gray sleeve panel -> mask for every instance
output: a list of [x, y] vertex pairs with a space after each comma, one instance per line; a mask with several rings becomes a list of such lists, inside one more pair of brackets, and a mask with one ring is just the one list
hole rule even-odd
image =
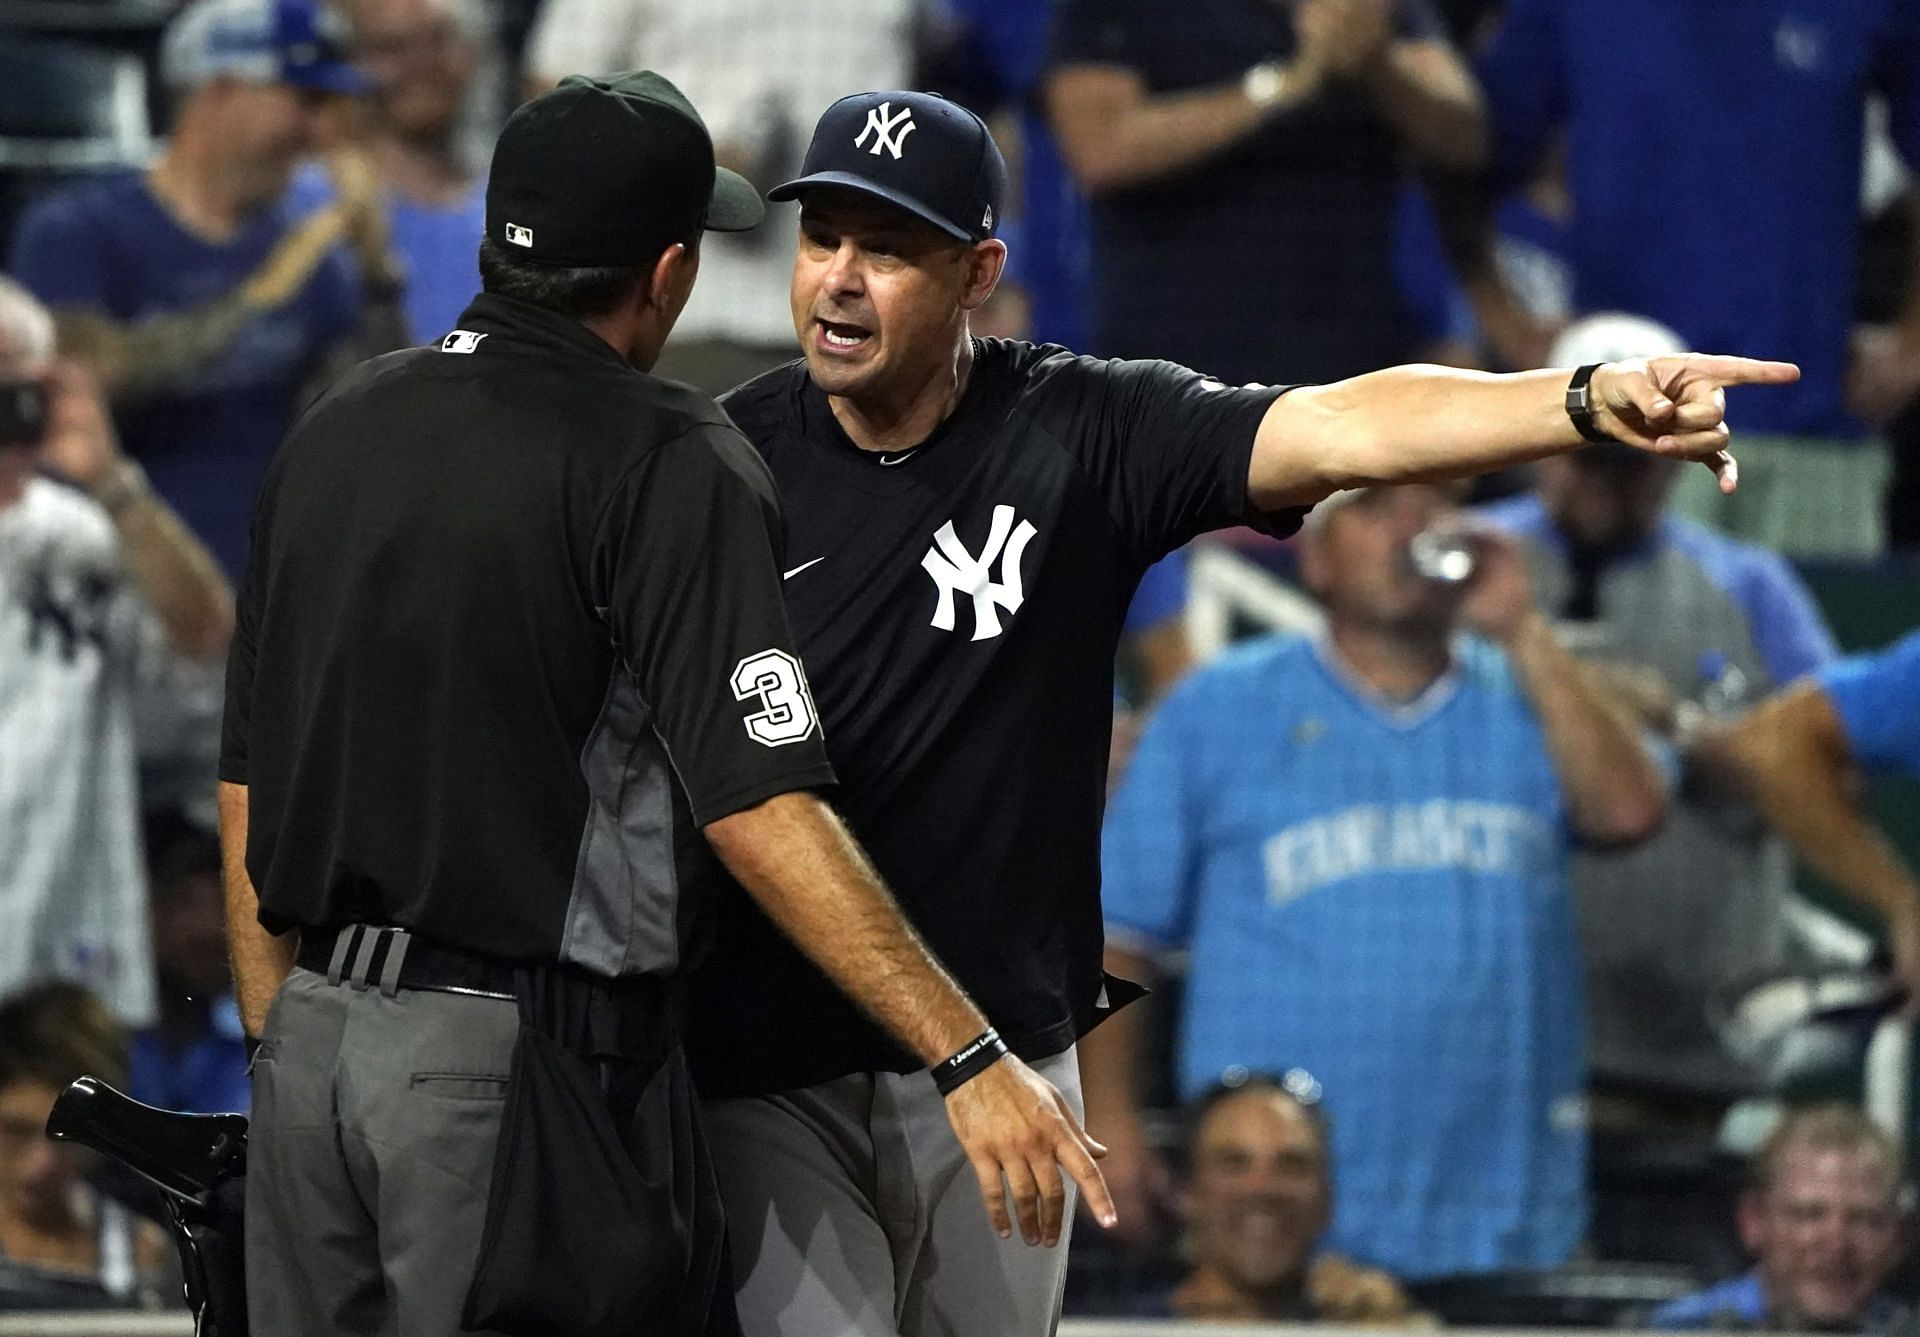
[[625, 671], [613, 671], [601, 712], [581, 754], [581, 769], [590, 795], [561, 942], [561, 960], [607, 976], [674, 973], [681, 965], [679, 930], [681, 888], [675, 859], [675, 778], [669, 754], [654, 727], [652, 712]]

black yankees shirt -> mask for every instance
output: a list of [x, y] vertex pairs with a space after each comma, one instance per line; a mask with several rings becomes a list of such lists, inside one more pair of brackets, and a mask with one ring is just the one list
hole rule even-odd
[[[1165, 362], [1104, 362], [1019, 342], [976, 340], [973, 374], [956, 412], [914, 451], [862, 452], [845, 434], [801, 362], [778, 369], [734, 391], [722, 404], [773, 469], [786, 506], [786, 601], [841, 786], [837, 803], [920, 931], [1018, 1053], [1035, 1058], [1067, 1048], [1118, 997], [1103, 997], [1098, 833], [1104, 799], [1116, 646], [1135, 585], [1148, 565], [1202, 531], [1245, 522], [1282, 534], [1297, 530], [1302, 512], [1250, 515], [1246, 481], [1256, 429], [1279, 388], [1231, 388]], [[920, 1066], [832, 988], [737, 889], [722, 896], [718, 948], [696, 975], [690, 1039], [703, 1092], [720, 1096], [797, 1088], [858, 1071], [909, 1071]]]
[[719, 865], [697, 828], [783, 792], [832, 783], [780, 596], [780, 507], [766, 465], [704, 394], [641, 374], [578, 322], [508, 298], [480, 296], [442, 343], [363, 363], [298, 423], [272, 465], [260, 500], [229, 666], [221, 778], [249, 786], [248, 864], [269, 929], [330, 928], [351, 921], [398, 924], [434, 941], [501, 959], [573, 963], [607, 976], [675, 974], [700, 950]]

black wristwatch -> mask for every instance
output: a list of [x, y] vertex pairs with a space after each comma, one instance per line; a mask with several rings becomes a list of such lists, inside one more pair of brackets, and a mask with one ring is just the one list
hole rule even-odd
[[1602, 363], [1583, 365], [1575, 371], [1567, 387], [1565, 395], [1565, 409], [1580, 436], [1588, 442], [1598, 444], [1616, 440], [1600, 429], [1596, 422], [1589, 386], [1592, 375]]

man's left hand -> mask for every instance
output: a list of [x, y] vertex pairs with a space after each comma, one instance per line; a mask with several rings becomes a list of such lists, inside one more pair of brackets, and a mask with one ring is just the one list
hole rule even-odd
[[1660, 455], [1702, 463], [1713, 470], [1724, 493], [1737, 487], [1737, 465], [1726, 449], [1730, 434], [1725, 418], [1725, 388], [1734, 385], [1783, 385], [1799, 379], [1800, 369], [1793, 364], [1735, 357], [1689, 354], [1603, 363], [1594, 373], [1589, 387], [1599, 429], [1623, 443]]
[[1468, 629], [1498, 644], [1507, 645], [1519, 634], [1535, 611], [1530, 582], [1518, 543], [1505, 534], [1484, 524], [1464, 526], [1462, 532], [1474, 551], [1474, 569], [1460, 613]]

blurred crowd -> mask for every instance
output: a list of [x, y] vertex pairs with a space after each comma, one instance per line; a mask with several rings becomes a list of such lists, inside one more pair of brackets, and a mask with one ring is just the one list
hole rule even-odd
[[[1895, 0], [631, 0], [0, 0], [0, 1244], [0, 1293], [38, 1274], [83, 1277], [112, 1303], [159, 1303], [171, 1286], [164, 1241], [39, 1133], [58, 1089], [85, 1071], [174, 1110], [245, 1110], [247, 1051], [230, 992], [212, 794], [224, 659], [255, 494], [280, 438], [314, 391], [352, 361], [450, 332], [476, 286], [487, 147], [508, 109], [570, 73], [656, 68], [701, 109], [721, 162], [763, 186], [792, 175], [816, 115], [842, 93], [907, 85], [936, 90], [988, 116], [1019, 178], [1007, 277], [974, 333], [1061, 343], [1096, 356], [1170, 358], [1228, 382], [1330, 381], [1413, 360], [1497, 370], [1707, 349], [1800, 363], [1798, 384], [1748, 391], [1733, 416], [1743, 486], [1723, 496], [1706, 471], [1603, 445], [1461, 491], [1424, 484], [1335, 495], [1292, 544], [1228, 540], [1241, 562], [1306, 594], [1307, 615], [1209, 658], [1186, 635], [1191, 553], [1150, 571], [1128, 619], [1105, 850], [1110, 972], [1157, 987], [1082, 1044], [1089, 1118], [1124, 1217], [1113, 1236], [1081, 1224], [1068, 1312], [1413, 1325], [1498, 1319], [1886, 1331], [1914, 1322], [1902, 1116], [1859, 1109], [1866, 1039], [1920, 1000], [1920, 884], [1867, 803], [1871, 777], [1920, 765], [1920, 535], [1920, 115], [1920, 7]], [[793, 206], [773, 206], [767, 227], [705, 241], [700, 284], [657, 372], [718, 393], [796, 354], [787, 302]], [[1807, 573], [1868, 582], [1878, 631], [1846, 659]], [[1802, 895], [1797, 867], [1825, 881], [1824, 907]], [[1616, 1268], [1606, 1301], [1581, 1278]]]

